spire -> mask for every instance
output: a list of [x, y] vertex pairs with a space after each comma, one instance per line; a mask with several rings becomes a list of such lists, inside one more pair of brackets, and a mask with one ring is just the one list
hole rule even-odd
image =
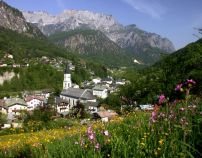
[[67, 63], [64, 71], [65, 74], [70, 74], [70, 70], [68, 65]]

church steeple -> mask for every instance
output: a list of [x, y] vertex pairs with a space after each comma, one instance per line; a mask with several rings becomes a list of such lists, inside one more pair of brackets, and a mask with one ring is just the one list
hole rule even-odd
[[66, 66], [64, 70], [64, 78], [63, 85], [63, 89], [67, 89], [71, 87], [72, 87], [71, 74], [68, 64], [66, 64]]
[[64, 70], [64, 74], [70, 74], [71, 73], [69, 67], [69, 65], [67, 63], [66, 66]]

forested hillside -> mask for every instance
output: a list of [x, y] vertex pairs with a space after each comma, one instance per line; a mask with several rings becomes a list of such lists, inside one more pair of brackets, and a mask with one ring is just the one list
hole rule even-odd
[[100, 31], [91, 30], [87, 29], [77, 29], [72, 31], [64, 32], [59, 32], [50, 36], [49, 35], [50, 42], [51, 41], [57, 45], [65, 48], [68, 50], [70, 50], [81, 57], [90, 61], [92, 61], [106, 65], [111, 67], [132, 66], [133, 64], [133, 59], [132, 54], [128, 52], [120, 47], [114, 42], [110, 40], [107, 36]]
[[[120, 102], [126, 104], [131, 104], [136, 101], [139, 103], [151, 103], [155, 100], [155, 96], [162, 94], [168, 95], [172, 101], [174, 95], [176, 95], [174, 90], [176, 85], [184, 82], [188, 79], [192, 79], [197, 82], [195, 86], [192, 90], [192, 93], [200, 96], [202, 93], [202, 38], [196, 42], [188, 45], [184, 48], [179, 50], [152, 66], [148, 68], [139, 71], [133, 69], [129, 69], [125, 72], [120, 75], [131, 81], [131, 84], [122, 87], [120, 91], [116, 94], [110, 95], [105, 102], [110, 105], [120, 106]], [[126, 99], [119, 99], [124, 98]]]

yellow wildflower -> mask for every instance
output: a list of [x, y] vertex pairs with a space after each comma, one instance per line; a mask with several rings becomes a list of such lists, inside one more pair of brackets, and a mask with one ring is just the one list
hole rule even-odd
[[162, 145], [164, 140], [162, 139], [160, 139], [159, 142], [160, 145]]

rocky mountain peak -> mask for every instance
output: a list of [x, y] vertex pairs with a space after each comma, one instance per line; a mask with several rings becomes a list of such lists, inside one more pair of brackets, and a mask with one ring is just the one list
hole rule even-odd
[[42, 37], [43, 35], [38, 28], [37, 28], [31, 24], [27, 22], [23, 15], [19, 10], [12, 7], [8, 5], [8, 4], [1, 0], [0, 3], [0, 27], [7, 28], [5, 29], [10, 29], [19, 33], [24, 33], [30, 36], [35, 36]]

